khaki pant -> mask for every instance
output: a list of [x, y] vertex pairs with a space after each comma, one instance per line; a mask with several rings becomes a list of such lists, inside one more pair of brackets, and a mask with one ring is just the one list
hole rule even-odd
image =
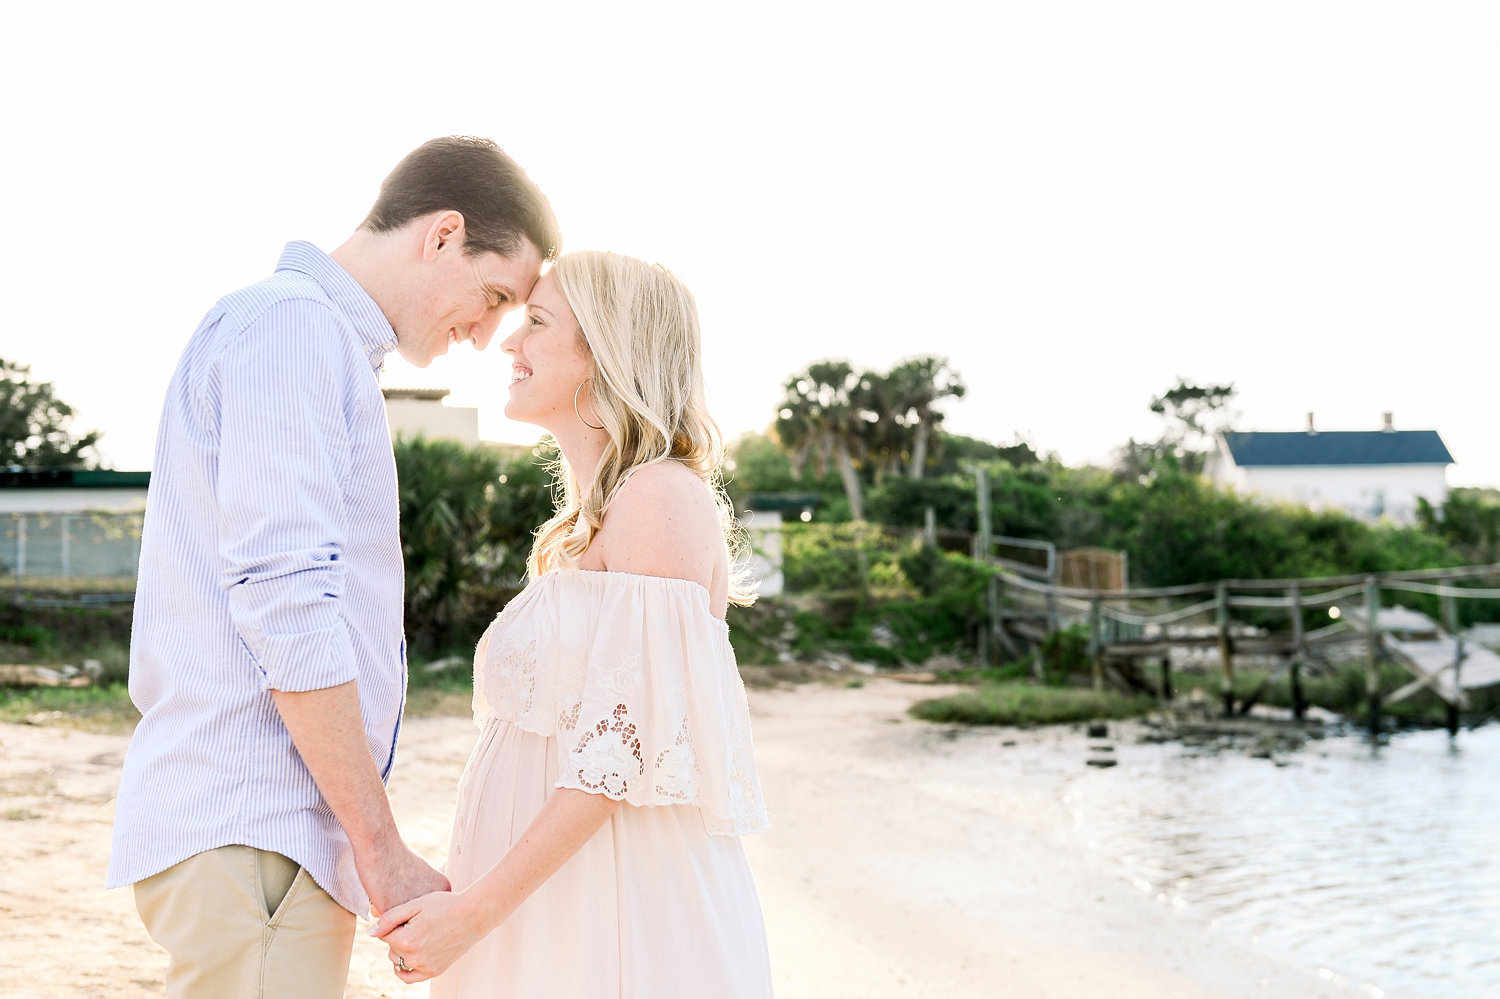
[[279, 854], [241, 846], [228, 846], [200, 853], [134, 886], [137, 908], [151, 937], [168, 951], [171, 959], [166, 981], [168, 999], [340, 999], [343, 994], [352, 951], [355, 917], [328, 896], [297, 863]]

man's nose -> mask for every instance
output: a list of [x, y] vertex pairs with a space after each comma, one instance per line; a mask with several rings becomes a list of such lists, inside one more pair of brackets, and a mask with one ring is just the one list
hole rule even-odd
[[484, 350], [492, 340], [498, 328], [500, 320], [498, 316], [491, 319], [484, 319], [471, 325], [470, 332], [470, 338], [476, 350]]

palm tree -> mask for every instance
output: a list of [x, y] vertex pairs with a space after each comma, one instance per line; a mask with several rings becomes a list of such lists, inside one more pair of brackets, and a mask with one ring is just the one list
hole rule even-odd
[[938, 402], [948, 397], [961, 398], [966, 392], [966, 388], [957, 372], [951, 369], [945, 359], [932, 356], [920, 356], [897, 365], [885, 378], [888, 383], [893, 422], [908, 430], [910, 443], [908, 474], [911, 479], [921, 479], [924, 474], [929, 447], [936, 429], [943, 419], [943, 414], [935, 408]]
[[803, 372], [793, 375], [784, 385], [785, 392], [775, 426], [777, 437], [790, 454], [794, 473], [800, 478], [807, 459], [816, 455], [821, 475], [826, 473], [829, 460], [833, 459], [840, 474], [853, 520], [863, 520], [863, 495], [854, 460], [863, 453], [865, 419], [856, 395], [862, 376], [845, 360], [824, 360], [812, 364]]
[[909, 433], [899, 420], [901, 405], [898, 397], [899, 387], [888, 375], [870, 371], [862, 374], [850, 397], [856, 413], [855, 425], [861, 439], [860, 451], [869, 467], [877, 485], [888, 477], [900, 475], [904, 456], [909, 448]]

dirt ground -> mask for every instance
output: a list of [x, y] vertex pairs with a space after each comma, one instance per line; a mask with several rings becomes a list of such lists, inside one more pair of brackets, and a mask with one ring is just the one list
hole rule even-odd
[[[906, 707], [946, 689], [873, 678], [860, 686], [811, 685], [751, 691], [758, 761], [774, 828], [746, 841], [765, 911], [778, 996], [787, 999], [1063, 997], [1105, 995], [1118, 999], [1224, 999], [1340, 996], [1330, 985], [1243, 948], [1143, 896], [1097, 860], [1060, 847], [1059, 829], [1069, 821], [1052, 790], [1002, 765], [975, 767], [977, 739], [1034, 740], [1082, 755], [1085, 736], [1067, 728], [975, 735], [911, 720]], [[160, 995], [165, 958], [139, 924], [129, 890], [103, 890], [116, 786], [128, 738], [47, 725], [0, 725], [0, 936], [7, 957], [0, 997], [141, 997]], [[436, 862], [444, 856], [457, 779], [477, 733], [468, 717], [440, 716], [408, 720], [390, 792], [398, 822], [414, 849]], [[346, 997], [419, 997], [426, 986], [406, 987], [390, 976], [383, 946], [360, 933]], [[970, 752], [948, 751], [968, 739]]]

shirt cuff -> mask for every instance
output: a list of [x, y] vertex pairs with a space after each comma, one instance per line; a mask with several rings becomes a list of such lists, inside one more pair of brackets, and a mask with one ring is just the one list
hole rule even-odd
[[317, 632], [267, 637], [256, 665], [262, 671], [262, 689], [299, 692], [331, 688], [355, 679], [357, 675], [353, 646], [347, 628], [341, 623], [333, 627]]

